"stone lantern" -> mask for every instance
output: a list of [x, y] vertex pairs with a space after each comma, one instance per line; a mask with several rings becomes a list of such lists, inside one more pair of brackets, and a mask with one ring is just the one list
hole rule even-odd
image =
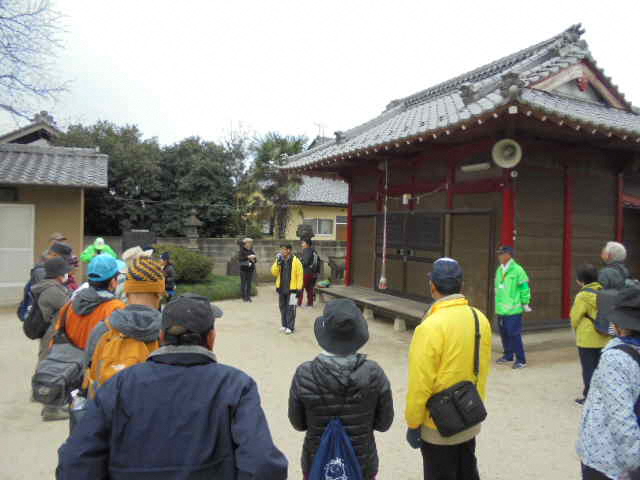
[[184, 230], [185, 234], [189, 241], [188, 240], [187, 248], [194, 250], [199, 250], [198, 240], [199, 238], [198, 228], [204, 224], [197, 218], [195, 209], [193, 209], [190, 216], [187, 220], [184, 225]]

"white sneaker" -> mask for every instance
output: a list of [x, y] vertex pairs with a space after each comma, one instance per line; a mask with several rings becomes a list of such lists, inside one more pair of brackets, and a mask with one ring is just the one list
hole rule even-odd
[[293, 333], [293, 331], [292, 330], [287, 328], [288, 329], [284, 329], [286, 330], [284, 331], [286, 335], [289, 335]]
[[285, 332], [287, 329], [284, 327], [280, 327], [280, 332]]

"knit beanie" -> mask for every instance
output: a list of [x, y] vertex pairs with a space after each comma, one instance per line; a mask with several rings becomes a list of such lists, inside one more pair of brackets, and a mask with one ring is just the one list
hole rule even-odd
[[133, 260], [128, 268], [127, 279], [125, 283], [125, 291], [127, 294], [132, 293], [165, 293], [165, 278], [162, 265], [160, 262], [149, 257], [140, 257]]

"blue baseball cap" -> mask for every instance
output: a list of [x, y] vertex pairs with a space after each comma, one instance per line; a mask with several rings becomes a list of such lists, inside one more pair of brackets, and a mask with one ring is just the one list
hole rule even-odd
[[460, 284], [463, 278], [463, 272], [462, 268], [458, 262], [451, 258], [445, 257], [439, 259], [434, 262], [432, 271], [429, 277], [436, 286], [445, 287], [454, 287]]
[[126, 268], [125, 262], [116, 259], [107, 254], [100, 254], [93, 258], [88, 267], [88, 277], [90, 281], [97, 282], [102, 282], [113, 278]]
[[512, 256], [514, 256], [515, 252], [515, 248], [511, 246], [507, 245], [499, 245], [497, 249], [497, 253], [498, 255], [503, 254], [508, 254]]

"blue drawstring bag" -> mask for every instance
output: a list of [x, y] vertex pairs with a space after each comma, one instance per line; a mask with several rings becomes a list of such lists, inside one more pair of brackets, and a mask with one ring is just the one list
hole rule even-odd
[[333, 418], [327, 426], [322, 436], [320, 445], [316, 453], [312, 467], [309, 476], [309, 480], [363, 480], [361, 467], [350, 438], [339, 418]]

